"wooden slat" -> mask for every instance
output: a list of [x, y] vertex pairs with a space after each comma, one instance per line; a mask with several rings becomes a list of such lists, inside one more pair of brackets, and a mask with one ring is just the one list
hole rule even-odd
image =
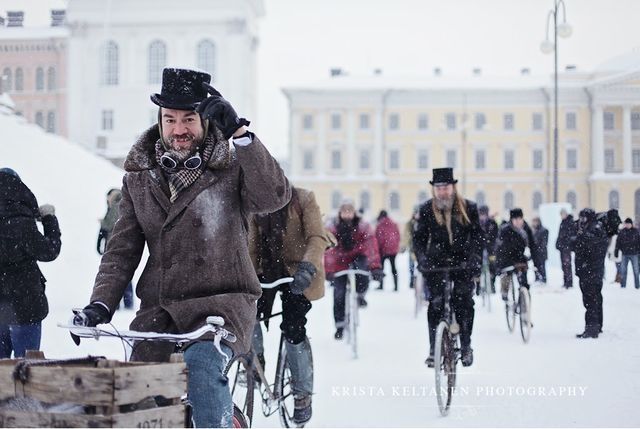
[[174, 398], [178, 398], [186, 392], [186, 387], [187, 379], [185, 363], [164, 363], [166, 364], [148, 365], [136, 367], [128, 367], [114, 368], [114, 404], [119, 405], [135, 403], [149, 396], [161, 395], [169, 399]]
[[2, 359], [0, 362], [0, 400], [2, 400], [16, 396], [15, 395], [15, 388], [13, 380], [13, 373], [16, 363], [20, 360], [14, 359]]
[[49, 427], [47, 428], [62, 427], [78, 428], [85, 427], [111, 427], [112, 423], [112, 416], [76, 414], [37, 412], [25, 412], [5, 410], [0, 410], [0, 427], [12, 428], [17, 427]]
[[173, 428], [185, 426], [185, 409], [184, 405], [174, 405], [170, 406], [157, 408], [113, 415], [113, 427], [144, 428]]

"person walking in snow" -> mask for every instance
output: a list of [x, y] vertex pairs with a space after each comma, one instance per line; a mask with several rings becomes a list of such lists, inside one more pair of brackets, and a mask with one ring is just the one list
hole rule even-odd
[[[372, 278], [376, 281], [382, 282], [384, 276], [378, 251], [378, 246], [373, 229], [356, 214], [354, 203], [349, 199], [345, 199], [340, 206], [335, 222], [329, 226], [329, 230], [336, 238], [338, 244], [325, 252], [325, 265], [326, 275], [334, 289], [334, 300], [333, 311], [336, 330], [334, 338], [338, 340], [343, 338], [345, 323], [346, 290], [347, 276], [333, 278], [334, 273], [351, 268], [370, 271]], [[359, 307], [367, 307], [365, 296], [368, 289], [369, 276], [356, 275], [356, 287], [357, 299]]]
[[[103, 255], [106, 249], [107, 243], [115, 224], [119, 217], [119, 204], [122, 198], [121, 190], [117, 189], [111, 189], [107, 194], [107, 211], [104, 217], [101, 221], [97, 242], [97, 252], [101, 255]], [[130, 281], [124, 292], [124, 307], [127, 309], [133, 309], [133, 285]], [[119, 309], [119, 303], [116, 309]]]
[[546, 261], [548, 258], [548, 252], [547, 248], [548, 244], [548, 230], [542, 225], [539, 216], [532, 219], [531, 231], [533, 235], [535, 250], [535, 259], [533, 259], [534, 265], [536, 269], [536, 281], [546, 284]]
[[[92, 326], [109, 321], [138, 265], [146, 244], [150, 255], [137, 286], [140, 308], [130, 326], [131, 330], [179, 333], [189, 332], [204, 325], [208, 316], [222, 316], [226, 327], [238, 338], [234, 344], [224, 340], [220, 352], [212, 341], [205, 339], [191, 343], [183, 353], [189, 373], [188, 394], [193, 407], [193, 419], [196, 427], [226, 427], [231, 425], [232, 401], [224, 369], [232, 355], [248, 352], [256, 317], [256, 302], [261, 294], [261, 288], [250, 258], [247, 240], [248, 214], [280, 210], [291, 198], [291, 187], [281, 168], [255, 134], [248, 130], [249, 121], [239, 117], [229, 102], [210, 85], [211, 76], [204, 72], [185, 69], [164, 68], [161, 93], [152, 95], [151, 100], [158, 108], [158, 123], [143, 132], [127, 156], [118, 219], [101, 262], [89, 303], [74, 319], [75, 324]], [[139, 342], [132, 352], [132, 360], [167, 362], [175, 346], [170, 343]]]
[[[285, 207], [271, 214], [253, 216], [249, 231], [249, 245], [252, 261], [261, 282], [270, 283], [284, 277], [293, 277], [294, 281], [290, 284], [281, 286], [277, 289], [264, 289], [261, 297], [258, 301], [258, 320], [263, 319], [267, 328], [276, 294], [279, 290], [281, 294], [282, 308], [282, 322], [280, 326], [284, 336], [288, 362], [291, 370], [294, 405], [293, 421], [300, 425], [309, 422], [312, 413], [313, 371], [312, 351], [306, 332], [306, 315], [312, 307], [311, 301], [318, 300], [324, 296], [325, 280], [323, 255], [329, 244], [326, 239], [321, 212], [313, 192], [302, 188], [293, 187], [291, 200]], [[259, 322], [255, 325], [253, 344], [258, 359], [264, 367], [265, 361], [261, 327]]]
[[[394, 291], [398, 291], [398, 273], [396, 267], [396, 257], [399, 251], [400, 239], [400, 232], [398, 226], [388, 215], [386, 210], [382, 210], [379, 214], [375, 232], [376, 238], [379, 248], [379, 252], [381, 260], [381, 266], [384, 271], [385, 260], [389, 260], [394, 282]], [[383, 290], [383, 284], [381, 281], [378, 290]]]
[[[55, 260], [59, 255], [61, 247], [61, 234], [54, 207], [49, 204], [39, 206], [33, 193], [22, 181], [14, 170], [3, 167], [0, 171], [0, 358], [10, 358], [12, 354], [16, 358], [24, 357], [26, 350], [39, 350], [41, 341], [41, 322], [47, 315], [49, 310], [45, 289], [46, 280], [38, 266], [38, 261], [47, 262]], [[38, 231], [37, 222], [41, 222], [45, 234]]]
[[627, 274], [628, 264], [631, 263], [633, 273], [634, 285], [636, 289], [640, 289], [640, 274], [639, 265], [640, 243], [640, 231], [634, 226], [631, 217], [624, 220], [624, 227], [618, 233], [615, 248], [615, 258], [622, 254], [621, 264], [619, 269], [620, 277], [620, 283], [622, 288], [626, 287]]
[[585, 328], [583, 332], [575, 336], [579, 338], [598, 338], [603, 326], [602, 295], [601, 291], [603, 284], [605, 257], [609, 241], [604, 227], [597, 221], [595, 211], [589, 207], [580, 211], [576, 234], [572, 239], [572, 249], [575, 253], [576, 274], [580, 281], [579, 285], [582, 293], [582, 298], [585, 309]]
[[[491, 293], [495, 293], [496, 263], [496, 243], [499, 229], [497, 223], [493, 217], [489, 216], [489, 206], [483, 205], [478, 208], [479, 218], [479, 223], [481, 228], [483, 240], [483, 250], [486, 251], [487, 260], [489, 267], [490, 277]], [[479, 295], [479, 285], [476, 290], [476, 294]]]
[[482, 235], [476, 203], [462, 197], [457, 190], [452, 168], [433, 168], [433, 178], [430, 182], [433, 188], [433, 198], [421, 205], [413, 240], [419, 269], [423, 275], [431, 293], [430, 302], [427, 313], [428, 319], [430, 350], [425, 363], [430, 367], [434, 367], [434, 356], [435, 331], [444, 310], [444, 299], [445, 277], [442, 272], [434, 272], [429, 270], [445, 267], [464, 268], [450, 272], [450, 277], [454, 284], [452, 298], [452, 308], [460, 325], [461, 357], [463, 366], [473, 365], [473, 351], [471, 344], [474, 316], [474, 278], [480, 276], [482, 263]]
[[572, 237], [574, 237], [576, 233], [576, 223], [571, 215], [563, 208], [560, 213], [562, 220], [559, 229], [558, 236], [556, 242], [556, 248], [560, 253], [563, 276], [564, 281], [562, 286], [566, 289], [573, 287], [573, 271], [572, 266], [571, 243]]

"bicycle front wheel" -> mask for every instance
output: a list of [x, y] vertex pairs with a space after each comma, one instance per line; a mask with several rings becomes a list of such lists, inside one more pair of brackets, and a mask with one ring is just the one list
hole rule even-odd
[[523, 341], [525, 344], [529, 342], [531, 331], [531, 309], [530, 294], [528, 289], [521, 286], [519, 294], [519, 300], [518, 302], [519, 308], [520, 328]]
[[447, 416], [452, 401], [452, 397], [455, 387], [456, 377], [455, 341], [450, 335], [448, 323], [441, 321], [436, 330], [434, 355], [435, 383], [436, 393], [439, 410], [442, 416]]
[[516, 309], [515, 292], [515, 284], [513, 280], [513, 276], [509, 279], [510, 283], [509, 288], [510, 290], [507, 296], [507, 300], [505, 304], [505, 308], [507, 323], [508, 328], [509, 332], [513, 332], [515, 328]]
[[292, 381], [291, 372], [287, 357], [287, 352], [285, 342], [281, 340], [280, 349], [280, 353], [278, 359], [276, 371], [276, 376], [274, 388], [274, 394], [278, 401], [279, 414], [282, 427], [290, 428], [291, 427], [299, 427], [293, 422], [294, 402], [294, 398], [291, 381]]
[[[357, 359], [358, 357], [357, 331], [358, 323], [358, 307], [357, 294], [355, 290], [351, 290], [349, 302], [350, 309], [349, 312], [350, 314], [348, 327], [349, 331], [350, 347], [351, 345], [352, 357], [353, 359]], [[351, 286], [355, 289], [355, 284]]]
[[226, 367], [225, 374], [229, 380], [229, 385], [234, 405], [234, 428], [236, 424], [245, 424], [238, 427], [250, 427], [252, 422], [254, 398], [254, 375], [253, 368], [251, 361], [247, 355], [238, 355], [233, 358]]

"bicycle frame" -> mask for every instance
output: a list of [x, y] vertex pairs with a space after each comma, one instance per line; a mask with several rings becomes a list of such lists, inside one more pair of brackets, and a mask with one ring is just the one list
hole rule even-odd
[[347, 269], [335, 273], [334, 278], [345, 276], [349, 277], [346, 287], [346, 291], [347, 299], [345, 299], [345, 317], [348, 321], [348, 341], [351, 346], [353, 359], [358, 359], [357, 336], [357, 328], [359, 324], [357, 296], [356, 285], [356, 275], [361, 275], [370, 277], [370, 272], [358, 269]]

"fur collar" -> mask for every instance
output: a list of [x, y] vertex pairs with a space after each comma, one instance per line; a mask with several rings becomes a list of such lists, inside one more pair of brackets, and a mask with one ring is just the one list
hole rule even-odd
[[[153, 169], [158, 166], [155, 153], [155, 144], [160, 137], [158, 125], [156, 124], [143, 132], [131, 149], [127, 156], [124, 166], [125, 171], [130, 172], [141, 171]], [[206, 138], [214, 141], [214, 149], [211, 157], [207, 165], [208, 168], [212, 170], [229, 168], [232, 160], [232, 155], [229, 143], [224, 138], [219, 130], [215, 126], [209, 132]]]

